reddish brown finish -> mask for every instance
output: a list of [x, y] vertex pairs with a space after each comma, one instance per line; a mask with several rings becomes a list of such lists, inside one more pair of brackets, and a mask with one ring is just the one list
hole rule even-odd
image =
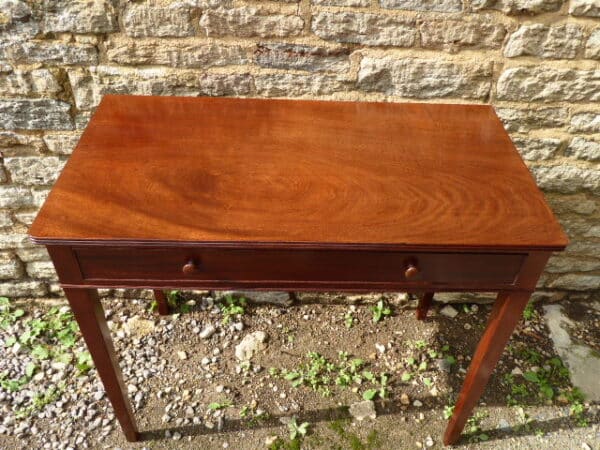
[[[525, 258], [525, 254], [488, 254], [362, 251], [306, 250], [275, 250], [204, 248], [133, 248], [121, 248], [90, 246], [74, 248], [81, 272], [81, 278], [87, 282], [101, 284], [103, 280], [117, 280], [139, 282], [139, 281], [164, 280], [181, 283], [188, 286], [203, 287], [203, 282], [218, 282], [230, 280], [238, 280], [250, 283], [279, 282], [316, 283], [333, 287], [358, 281], [384, 288], [387, 284], [390, 289], [411, 286], [425, 285], [481, 288], [493, 286], [504, 288], [511, 288]], [[406, 266], [406, 261], [418, 261], [420, 271], [407, 280], [402, 268]], [[181, 270], [182, 265], [191, 260], [195, 261], [193, 269], [188, 272]]]
[[368, 290], [422, 292], [417, 317], [425, 318], [435, 291], [501, 291], [478, 348], [443, 441], [454, 444], [482, 391], [552, 251], [563, 249], [568, 241], [490, 106], [353, 103], [108, 96], [104, 99], [30, 231], [33, 240], [46, 244], [116, 413], [129, 441], [139, 438], [98, 298], [92, 287], [154, 288], [161, 314], [168, 310], [163, 288], [233, 288], [287, 290]]
[[330, 247], [350, 245], [435, 248], [563, 249], [568, 241], [490, 105], [400, 104], [204, 98], [105, 96], [29, 233], [39, 243], [73, 243], [77, 241], [180, 243], [212, 242], [233, 244], [290, 243]]
[[139, 437], [136, 424], [119, 367], [101, 303], [95, 290], [66, 288], [64, 290], [75, 318], [80, 328], [99, 375], [104, 385], [108, 397], [113, 407], [116, 416], [123, 430], [128, 441], [137, 441]]
[[425, 319], [433, 301], [434, 293], [430, 292], [426, 292], [419, 297], [419, 302], [417, 307], [416, 316], [417, 320], [423, 320]]
[[163, 290], [153, 290], [153, 291], [158, 308], [158, 311], [160, 315], [168, 315], [169, 313], [169, 307], [167, 298]]
[[416, 277], [419, 273], [420, 272], [415, 263], [411, 262], [412, 263], [409, 263], [405, 271], [405, 278], [408, 279], [412, 279]]
[[198, 266], [194, 260], [190, 260], [182, 266], [182, 273], [186, 275], [190, 275], [198, 271]]
[[463, 386], [452, 415], [444, 435], [444, 445], [450, 445], [457, 441], [467, 421], [484, 390], [489, 378], [502, 354], [505, 347], [515, 327], [522, 317], [522, 313], [528, 302], [531, 292], [500, 292], [494, 305], [485, 330], [481, 338], [468, 370]]

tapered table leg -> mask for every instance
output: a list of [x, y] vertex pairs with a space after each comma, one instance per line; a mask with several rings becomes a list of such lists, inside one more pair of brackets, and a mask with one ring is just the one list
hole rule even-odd
[[168, 315], [169, 313], [169, 307], [167, 298], [163, 290], [153, 290], [156, 302], [157, 302], [158, 307], [158, 311], [160, 315]]
[[531, 292], [500, 292], [495, 302], [485, 330], [480, 340], [466, 375], [466, 377], [452, 416], [447, 426], [444, 436], [444, 445], [451, 445], [457, 441], [472, 411], [483, 392], [490, 376], [501, 356], [506, 344], [519, 321], [528, 302]]
[[139, 441], [139, 434], [118, 363], [102, 306], [95, 289], [85, 289], [63, 288], [72, 310], [104, 386], [107, 395], [113, 407], [116, 416], [128, 441]]
[[425, 319], [430, 308], [433, 300], [434, 293], [429, 292], [422, 294], [419, 298], [416, 314], [416, 318], [419, 320], [423, 320]]

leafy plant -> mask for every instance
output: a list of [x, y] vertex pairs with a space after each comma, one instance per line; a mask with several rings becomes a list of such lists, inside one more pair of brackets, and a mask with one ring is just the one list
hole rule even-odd
[[76, 367], [80, 374], [84, 374], [88, 372], [93, 366], [93, 362], [91, 356], [91, 355], [88, 351], [84, 351], [77, 354], [77, 360]]
[[364, 443], [357, 434], [348, 431], [343, 427], [347, 421], [337, 420], [329, 423], [328, 427], [337, 434], [338, 438], [341, 440], [340, 445], [329, 443], [330, 444], [328, 448], [342, 450], [340, 449], [363, 450], [371, 450], [376, 448], [380, 448], [380, 444], [378, 434], [376, 430], [371, 430], [367, 436], [366, 441]]
[[25, 418], [30, 416], [34, 413], [42, 410], [45, 406], [54, 402], [61, 396], [65, 388], [64, 383], [60, 386], [51, 386], [42, 393], [36, 393], [31, 402], [28, 406], [17, 409], [14, 415], [18, 418]]
[[487, 417], [487, 414], [483, 412], [477, 412], [469, 418], [467, 422], [466, 429], [467, 433], [471, 435], [470, 440], [472, 442], [480, 442], [489, 440], [489, 435], [482, 432], [481, 427], [481, 421]]
[[344, 321], [345, 325], [347, 328], [351, 328], [356, 324], [357, 320], [354, 316], [352, 311], [348, 311], [344, 316]]
[[529, 321], [535, 318], [537, 318], [538, 314], [536, 310], [533, 302], [529, 302], [525, 308], [523, 312], [523, 318], [527, 321]]
[[18, 309], [13, 309], [10, 304], [10, 300], [6, 297], [0, 297], [0, 329], [6, 329], [12, 324], [25, 314], [24, 310], [17, 308]]
[[213, 402], [208, 405], [208, 408], [213, 411], [215, 411], [231, 407], [233, 406], [233, 403], [228, 399], [225, 400], [221, 402]]
[[297, 423], [296, 417], [293, 417], [288, 423], [289, 436], [292, 441], [298, 438], [302, 438], [306, 436], [308, 429], [310, 425], [307, 421], [300, 424]]
[[392, 315], [392, 310], [382, 298], [377, 304], [371, 307], [371, 309], [373, 316], [373, 322], [376, 323], [380, 322], [384, 318]]
[[222, 322], [224, 324], [228, 324], [232, 318], [245, 313], [245, 309], [247, 302], [243, 296], [238, 298], [231, 295], [226, 295], [219, 304], [223, 317]]
[[444, 419], [449, 420], [452, 416], [454, 412], [455, 406], [456, 405], [447, 405], [444, 407], [443, 414]]
[[[299, 365], [298, 369], [279, 371], [273, 367], [269, 371], [272, 376], [281, 375], [284, 379], [290, 381], [293, 387], [307, 386], [326, 397], [331, 395], [331, 387], [336, 386], [347, 388], [351, 386], [362, 386], [365, 382], [374, 385], [363, 393], [363, 398], [369, 397], [374, 398], [379, 394], [383, 399], [387, 394], [388, 375], [376, 375], [365, 367], [365, 361], [359, 358], [350, 358], [347, 352], [340, 351], [338, 355], [339, 361], [333, 362], [317, 352], [307, 352], [308, 361]], [[356, 392], [359, 387], [355, 387]]]

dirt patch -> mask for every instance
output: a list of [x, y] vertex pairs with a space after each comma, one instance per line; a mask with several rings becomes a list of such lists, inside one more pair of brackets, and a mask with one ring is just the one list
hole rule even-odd
[[[444, 417], [456, 396], [491, 307], [487, 305], [452, 305], [459, 313], [454, 319], [439, 315], [437, 306], [426, 321], [415, 321], [414, 302], [399, 304], [388, 298], [393, 314], [374, 324], [372, 303], [351, 305], [307, 303], [292, 307], [246, 306], [245, 313], [226, 324], [214, 298], [192, 297], [185, 313], [161, 319], [148, 310], [149, 301], [123, 299], [104, 301], [127, 386], [136, 407], [136, 418], [146, 441], [134, 444], [126, 443], [105, 398], [90, 398], [100, 388], [94, 370], [88, 375], [86, 393], [73, 401], [76, 407], [95, 407], [100, 417], [110, 423], [91, 432], [90, 422], [65, 415], [62, 421], [28, 418], [28, 429], [17, 437], [0, 434], [0, 448], [40, 448], [50, 442], [50, 447], [99, 448], [192, 448], [221, 449], [292, 448], [299, 441], [301, 448], [330, 449], [367, 449], [441, 448], [441, 438], [447, 421]], [[579, 428], [571, 416], [570, 405], [556, 399], [569, 386], [563, 379], [550, 400], [539, 393], [538, 384], [524, 380], [522, 375], [556, 357], [540, 315], [536, 310], [528, 322], [519, 327], [481, 400], [476, 420], [472, 420], [458, 448], [581, 448], [581, 444], [598, 445], [598, 406], [585, 405], [585, 425]], [[352, 382], [346, 387], [335, 383], [340, 371], [333, 373], [328, 395], [306, 383], [293, 387], [294, 380], [284, 375], [309, 368], [311, 351], [337, 364], [343, 351], [349, 359], [361, 359], [360, 383]], [[235, 347], [246, 334], [263, 330], [267, 335], [267, 347], [246, 363], [236, 360]], [[375, 389], [376, 419], [355, 420], [349, 413], [349, 405], [360, 402], [368, 389]], [[297, 425], [308, 422], [308, 435], [291, 442], [292, 421]], [[525, 384], [528, 393], [518, 397], [515, 405], [507, 406], [515, 384]], [[199, 336], [209, 324], [218, 330], [207, 339]], [[382, 373], [388, 377], [384, 395], [380, 395]], [[535, 351], [541, 361], [533, 363], [527, 349]], [[67, 379], [67, 387], [78, 386], [73, 375]], [[378, 381], [371, 382], [363, 372], [371, 372]], [[76, 443], [77, 431], [86, 435], [83, 441]], [[2, 404], [3, 412], [10, 415], [11, 405]], [[63, 409], [72, 412], [68, 398]], [[506, 376], [512, 374], [513, 382], [507, 382]]]

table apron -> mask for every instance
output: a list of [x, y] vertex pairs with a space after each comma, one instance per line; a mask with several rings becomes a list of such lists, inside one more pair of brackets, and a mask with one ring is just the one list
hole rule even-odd
[[[282, 249], [247, 249], [184, 247], [151, 247], [49, 246], [48, 249], [58, 271], [61, 284], [66, 287], [87, 287], [226, 289], [377, 291], [407, 291], [412, 292], [445, 291], [490, 291], [531, 289], [520, 283], [520, 274], [528, 253], [468, 253], [460, 252]], [[408, 277], [405, 271], [410, 264], [418, 268], [416, 275]], [[193, 266], [187, 273], [183, 268], [187, 263]]]

